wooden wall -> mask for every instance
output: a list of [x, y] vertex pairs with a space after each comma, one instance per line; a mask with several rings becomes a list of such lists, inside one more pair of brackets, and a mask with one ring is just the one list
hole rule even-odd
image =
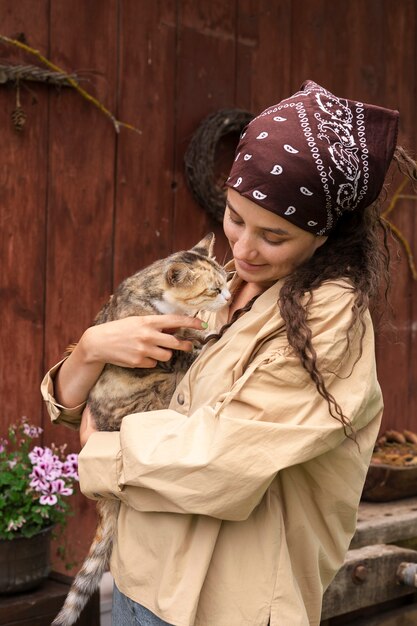
[[[119, 118], [141, 129], [141, 135], [124, 129], [117, 135], [107, 117], [71, 89], [34, 84], [21, 87], [21, 100], [28, 117], [23, 133], [14, 131], [10, 117], [17, 95], [13, 84], [0, 85], [1, 166], [0, 171], [0, 288], [2, 306], [0, 380], [0, 436], [9, 423], [24, 415], [44, 426], [44, 442], [68, 442], [70, 450], [78, 450], [77, 434], [49, 424], [40, 400], [39, 385], [44, 371], [58, 360], [66, 344], [77, 339], [120, 279], [170, 251], [187, 247], [211, 229], [218, 234], [217, 256], [224, 259], [227, 248], [220, 228], [192, 198], [184, 178], [183, 155], [196, 127], [205, 116], [224, 107], [237, 107], [257, 112], [295, 91], [309, 77], [339, 94], [401, 110], [400, 141], [412, 150], [416, 149], [416, 2], [410, 0], [201, 0], [0, 0], [0, 35], [20, 37], [58, 65], [83, 79], [82, 85]], [[417, 289], [401, 249], [392, 269], [394, 330], [382, 329], [378, 332], [378, 366], [386, 404], [384, 427], [417, 429], [417, 347]], [[69, 523], [70, 557], [81, 558], [90, 539], [95, 516], [91, 503], [79, 498], [76, 517]], [[417, 253], [414, 200], [400, 200], [392, 217]], [[7, 45], [0, 45], [0, 63], [35, 63], [39, 61]]]

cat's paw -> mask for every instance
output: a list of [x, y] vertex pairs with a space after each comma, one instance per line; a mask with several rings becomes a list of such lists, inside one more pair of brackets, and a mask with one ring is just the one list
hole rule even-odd
[[200, 348], [204, 343], [205, 338], [208, 333], [206, 331], [202, 331], [194, 329], [187, 328], [184, 328], [175, 333], [175, 335], [178, 338], [182, 340], [187, 340], [192, 342], [195, 348]]

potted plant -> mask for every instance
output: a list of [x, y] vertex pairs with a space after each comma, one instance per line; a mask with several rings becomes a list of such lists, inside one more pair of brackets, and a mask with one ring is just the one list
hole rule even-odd
[[49, 573], [49, 552], [51, 533], [55, 525], [63, 526], [70, 511], [68, 498], [73, 492], [74, 484], [78, 479], [77, 454], [65, 454], [65, 446], [40, 447], [33, 441], [38, 438], [43, 429], [29, 424], [27, 418], [23, 417], [18, 424], [9, 426], [7, 439], [0, 439], [0, 594], [26, 590], [36, 587]]

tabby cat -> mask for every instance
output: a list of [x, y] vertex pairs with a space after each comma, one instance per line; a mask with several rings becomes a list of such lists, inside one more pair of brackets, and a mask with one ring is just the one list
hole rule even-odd
[[[134, 315], [166, 314], [170, 313], [192, 315], [203, 309], [213, 311], [223, 307], [230, 297], [226, 282], [226, 271], [213, 259], [214, 234], [210, 233], [190, 250], [179, 252], [156, 262], [123, 281], [96, 317], [95, 325]], [[98, 380], [90, 392], [87, 402], [99, 431], [119, 430], [123, 417], [131, 413], [167, 408], [176, 386], [190, 365], [194, 355], [181, 351], [176, 351], [168, 363], [158, 362], [155, 368], [127, 368], [106, 364]], [[97, 502], [99, 522], [89, 553], [74, 581], [62, 609], [53, 622], [53, 626], [69, 626], [74, 624], [92, 593], [98, 588], [102, 575], [108, 566], [116, 530], [120, 500], [104, 498]], [[184, 337], [202, 341], [203, 333], [186, 329]]]

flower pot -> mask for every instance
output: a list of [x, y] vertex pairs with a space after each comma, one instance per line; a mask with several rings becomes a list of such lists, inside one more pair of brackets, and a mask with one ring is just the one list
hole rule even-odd
[[0, 540], [0, 593], [4, 594], [30, 590], [40, 585], [42, 581], [48, 577], [50, 570], [50, 546], [52, 527], [50, 527], [42, 530], [31, 538], [17, 537], [11, 540]]

